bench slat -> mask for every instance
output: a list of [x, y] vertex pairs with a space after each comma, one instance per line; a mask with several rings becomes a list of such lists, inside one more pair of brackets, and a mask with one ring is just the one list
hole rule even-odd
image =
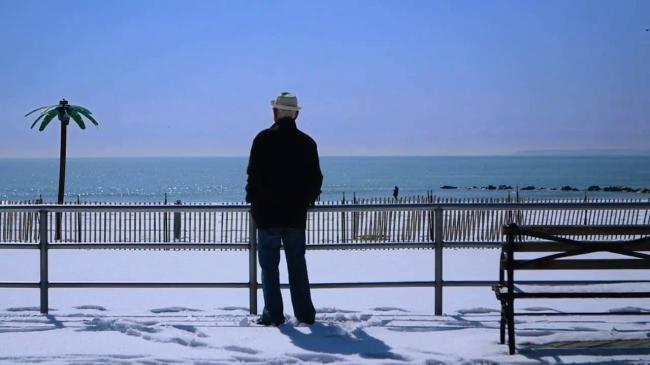
[[551, 225], [549, 226], [531, 225], [511, 227], [508, 226], [504, 227], [504, 233], [521, 233], [525, 235], [525, 231], [534, 231], [547, 234], [560, 235], [650, 235], [650, 225], [618, 225], [614, 226], [602, 225], [593, 225], [589, 226], [581, 225]]
[[558, 292], [536, 293], [516, 292], [512, 294], [504, 293], [499, 293], [505, 297], [512, 295], [513, 298], [650, 298], [650, 292], [610, 292], [612, 293], [604, 292]]
[[530, 262], [530, 260], [513, 260], [513, 268], [516, 270], [592, 270], [625, 269], [650, 269], [650, 260], [638, 259], [564, 259], [562, 260], [554, 260], [538, 262]]
[[516, 242], [513, 246], [513, 251], [518, 252], [559, 252], [577, 249], [592, 249], [599, 251], [605, 251], [609, 248], [620, 250], [641, 251], [650, 252], [650, 240], [647, 242], [643, 242], [633, 243], [617, 241], [608, 241], [596, 242], [592, 241], [586, 242], [581, 242], [574, 244], [555, 242], [539, 241], [541, 242]]
[[[650, 293], [650, 281], [639, 281], [617, 282], [603, 282], [581, 283], [577, 284], [569, 282], [557, 282], [553, 284], [515, 284], [514, 291], [518, 293], [618, 293], [626, 293], [630, 292], [639, 293]], [[495, 285], [492, 290], [497, 290], [503, 293], [508, 291], [507, 285]]]

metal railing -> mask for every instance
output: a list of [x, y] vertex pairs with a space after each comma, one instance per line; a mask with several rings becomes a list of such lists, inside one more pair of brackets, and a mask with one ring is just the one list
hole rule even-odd
[[[247, 204], [233, 204], [152, 205], [148, 204], [110, 205], [105, 204], [73, 205], [32, 204], [28, 205], [0, 205], [0, 226], [9, 227], [0, 238], [0, 249], [31, 249], [40, 251], [40, 282], [0, 282], [0, 288], [40, 288], [40, 312], [48, 313], [48, 288], [248, 288], [250, 314], [257, 313], [257, 243], [256, 227]], [[434, 250], [434, 279], [426, 281], [407, 281], [312, 283], [314, 288], [434, 287], [434, 313], [439, 316], [442, 312], [443, 287], [476, 287], [493, 285], [496, 281], [480, 280], [443, 280], [443, 249], [448, 248], [497, 248], [501, 246], [501, 227], [509, 222], [534, 224], [650, 224], [650, 201], [620, 201], [616, 202], [530, 202], [518, 203], [490, 202], [443, 202], [408, 204], [331, 204], [317, 205], [309, 208], [307, 225], [308, 250], [426, 249]], [[50, 282], [48, 278], [48, 250], [72, 250], [77, 249], [152, 249], [249, 250], [249, 282]], [[63, 219], [61, 240], [56, 241], [54, 222], [58, 213]], [[212, 216], [212, 220], [200, 220], [195, 217]], [[23, 233], [6, 235], [16, 230]]]

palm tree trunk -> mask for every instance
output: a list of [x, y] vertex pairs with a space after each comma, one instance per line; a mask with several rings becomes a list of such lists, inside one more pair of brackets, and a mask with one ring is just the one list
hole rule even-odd
[[[65, 171], [66, 163], [66, 154], [67, 132], [67, 126], [65, 122], [61, 121], [61, 130], [60, 153], [59, 182], [58, 189], [58, 195], [57, 204], [64, 204]], [[56, 225], [55, 240], [61, 240], [61, 227], [62, 215], [60, 212], [56, 214]]]

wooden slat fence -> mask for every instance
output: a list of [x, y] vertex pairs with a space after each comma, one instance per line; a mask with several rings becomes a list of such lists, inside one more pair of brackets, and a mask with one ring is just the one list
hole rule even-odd
[[[249, 239], [249, 215], [248, 211], [234, 212], [202, 211], [182, 212], [145, 212], [129, 211], [113, 212], [96, 211], [92, 212], [65, 212], [61, 214], [61, 240], [55, 240], [55, 224], [51, 224], [48, 234], [50, 242], [70, 243], [247, 243]], [[481, 210], [445, 209], [443, 213], [443, 238], [446, 243], [458, 243], [461, 248], [463, 243], [497, 243], [503, 240], [501, 230], [504, 225], [512, 222], [522, 225], [564, 224], [568, 225], [595, 224], [609, 225], [640, 224], [650, 224], [650, 211], [629, 209], [556, 210], [552, 209], [528, 210], [503, 210], [493, 209]], [[313, 245], [335, 243], [431, 243], [433, 239], [433, 212], [421, 210], [369, 210], [346, 212], [309, 212], [307, 222], [307, 243]], [[0, 243], [35, 243], [39, 241], [37, 212], [0, 212]], [[341, 204], [371, 205], [441, 203], [466, 203], [479, 204], [514, 203], [511, 198], [441, 198], [428, 195], [395, 198], [364, 198], [351, 201], [319, 202], [318, 205], [331, 206]], [[582, 203], [586, 199], [521, 199], [520, 203]], [[648, 202], [650, 199], [590, 199], [589, 202]], [[65, 204], [135, 205], [136, 203], [95, 202], [73, 201]], [[0, 201], [1, 204], [39, 204], [39, 201]], [[165, 205], [161, 201], [136, 204]], [[55, 213], [49, 213], [51, 222], [55, 222]], [[244, 203], [226, 203], [243, 207]], [[630, 237], [606, 237], [623, 240]]]
[[[38, 214], [30, 212], [0, 212], [0, 242], [36, 242], [38, 239]], [[39, 204], [40, 200], [6, 201], [0, 200], [0, 205], [20, 205]]]

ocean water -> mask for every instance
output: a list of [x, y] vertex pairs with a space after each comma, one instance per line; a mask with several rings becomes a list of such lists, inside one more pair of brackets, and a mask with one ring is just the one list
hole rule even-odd
[[[535, 156], [491, 157], [321, 157], [321, 166], [324, 176], [322, 200], [341, 200], [344, 193], [348, 199], [352, 197], [392, 197], [393, 186], [399, 186], [401, 196], [425, 194], [430, 191], [439, 196], [452, 197], [506, 197], [507, 191], [488, 191], [480, 188], [489, 185], [533, 186], [544, 189], [533, 191], [521, 191], [519, 196], [530, 197], [576, 198], [583, 197], [650, 198], [650, 194], [632, 193], [584, 192], [589, 185], [650, 188], [650, 156], [626, 157], [539, 157]], [[157, 158], [70, 158], [67, 163], [66, 200], [103, 201], [162, 201], [166, 192], [169, 200], [180, 200], [190, 202], [243, 202], [247, 160], [245, 157], [163, 157]], [[18, 200], [35, 199], [40, 196], [49, 201], [55, 201], [58, 181], [58, 159], [0, 159], [0, 200]], [[567, 185], [581, 189], [575, 193], [553, 190]], [[458, 186], [452, 190], [440, 189], [444, 185]]]

